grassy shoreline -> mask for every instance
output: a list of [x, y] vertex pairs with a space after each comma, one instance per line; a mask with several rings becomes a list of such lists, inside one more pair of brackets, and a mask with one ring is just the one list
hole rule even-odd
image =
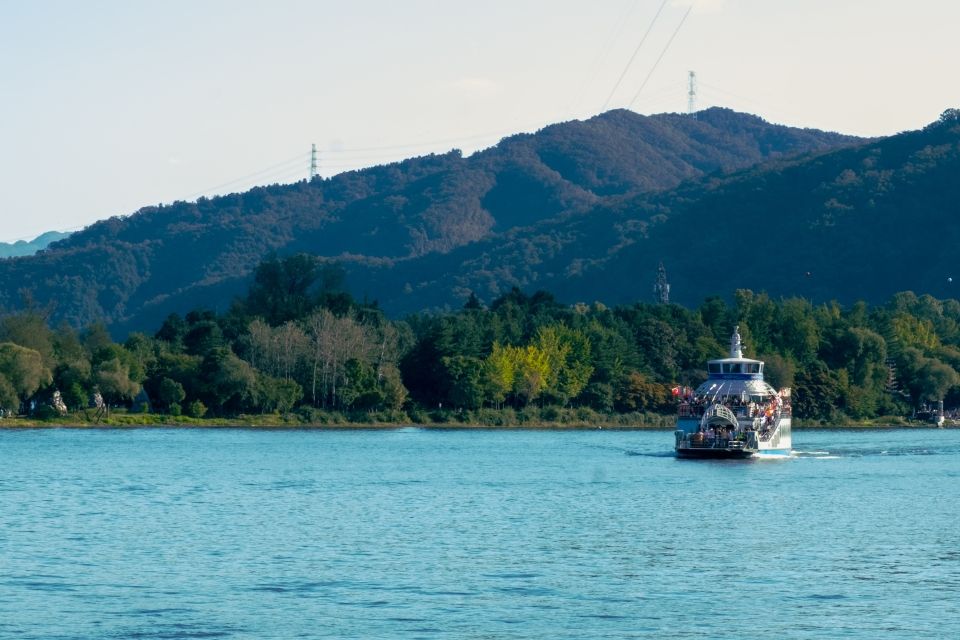
[[[117, 428], [132, 427], [195, 428], [319, 429], [359, 429], [386, 430], [410, 427], [430, 429], [567, 430], [673, 430], [675, 415], [634, 413], [607, 415], [575, 409], [519, 411], [507, 410], [470, 412], [395, 412], [352, 414], [329, 412], [313, 412], [308, 415], [293, 413], [283, 414], [244, 415], [228, 418], [198, 418], [160, 414], [116, 412], [101, 420], [94, 420], [90, 413], [79, 412], [65, 416], [46, 419], [11, 417], [0, 419], [0, 429], [37, 428]], [[918, 422], [895, 416], [885, 416], [868, 421], [856, 422], [795, 421], [794, 429], [817, 428], [851, 429], [856, 428], [934, 428], [930, 424]]]

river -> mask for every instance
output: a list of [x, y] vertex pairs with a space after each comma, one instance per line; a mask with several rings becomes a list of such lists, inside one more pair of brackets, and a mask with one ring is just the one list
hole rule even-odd
[[794, 453], [789, 459], [702, 461], [674, 459], [669, 431], [352, 430], [135, 429], [6, 429], [0, 433], [0, 638], [951, 638], [960, 636], [960, 429], [794, 430]]

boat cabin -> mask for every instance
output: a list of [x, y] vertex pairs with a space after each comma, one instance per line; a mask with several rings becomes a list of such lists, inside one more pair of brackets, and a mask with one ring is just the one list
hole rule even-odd
[[[752, 418], [767, 411], [772, 407], [789, 411], [789, 389], [779, 393], [764, 380], [764, 361], [743, 357], [741, 337], [737, 326], [731, 336], [729, 357], [709, 360], [707, 364], [708, 379], [703, 383], [689, 396], [681, 399], [679, 410], [680, 417], [696, 418], [702, 415], [705, 407], [711, 404], [718, 403], [728, 406], [740, 418]], [[694, 425], [685, 425], [689, 428]]]

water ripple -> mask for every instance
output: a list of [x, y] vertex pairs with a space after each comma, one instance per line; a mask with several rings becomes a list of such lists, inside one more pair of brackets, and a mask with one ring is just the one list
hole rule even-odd
[[675, 460], [668, 432], [349, 431], [149, 430], [0, 432], [0, 638], [559, 638], [717, 638], [772, 637], [803, 640], [842, 636], [856, 640], [960, 637], [960, 556], [955, 525], [960, 521], [960, 431], [796, 431], [794, 454], [775, 463], [746, 461], [730, 464]]

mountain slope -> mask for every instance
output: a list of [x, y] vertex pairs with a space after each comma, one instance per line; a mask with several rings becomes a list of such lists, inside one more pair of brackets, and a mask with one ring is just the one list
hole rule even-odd
[[666, 263], [674, 301], [694, 306], [710, 295], [729, 294], [736, 288], [850, 303], [860, 299], [880, 304], [897, 291], [912, 290], [945, 298], [957, 296], [951, 277], [959, 282], [953, 248], [960, 243], [960, 121], [948, 118], [929, 127], [858, 146], [770, 162], [729, 176], [714, 176], [688, 182], [673, 190], [609, 199], [583, 214], [572, 213], [451, 252], [396, 264], [392, 269], [355, 265], [352, 276], [353, 288], [378, 298], [384, 307], [401, 313], [423, 306], [457, 305], [471, 292], [488, 301], [511, 286], [548, 289], [565, 301], [627, 302], [639, 299], [652, 300], [652, 286], [659, 261]]
[[[33, 257], [0, 261], [0, 309], [17, 309], [24, 291], [39, 305], [53, 304], [53, 317], [78, 326], [101, 319], [121, 329], [154, 329], [169, 312], [182, 312], [199, 304], [223, 309], [244, 286], [251, 269], [270, 252], [306, 251], [317, 255], [344, 258], [356, 264], [413, 267], [486, 241], [523, 236], [526, 228], [565, 216], [577, 216], [640, 192], [665, 190], [708, 173], [731, 171], [773, 158], [853, 144], [856, 139], [831, 133], [772, 125], [758, 118], [715, 108], [692, 117], [670, 114], [646, 117], [625, 111], [613, 111], [591, 119], [549, 126], [537, 133], [511, 136], [492, 148], [464, 159], [457, 151], [295, 184], [255, 188], [245, 193], [142, 209], [134, 214], [97, 223]], [[432, 296], [454, 303], [458, 296]]]

